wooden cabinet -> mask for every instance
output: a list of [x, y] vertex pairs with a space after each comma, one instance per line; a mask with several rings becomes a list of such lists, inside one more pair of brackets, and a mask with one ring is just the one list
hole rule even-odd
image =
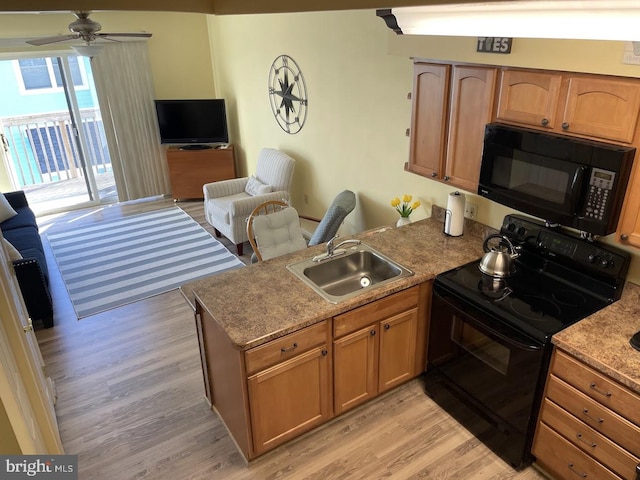
[[572, 478], [572, 474], [589, 478], [635, 479], [635, 470], [640, 461], [640, 396], [606, 376], [560, 350], [555, 350], [546, 386], [532, 451], [543, 468], [559, 478]]
[[628, 184], [627, 191], [620, 218], [617, 232], [618, 235], [617, 239], [623, 244], [640, 248], [640, 155], [639, 151], [640, 145], [636, 145], [637, 149], [631, 176]]
[[412, 172], [451, 184], [469, 191], [476, 191], [481, 160], [485, 125], [492, 120], [496, 75], [496, 69], [488, 67], [422, 63], [415, 63], [414, 68], [414, 78], [410, 157], [406, 169]]
[[416, 357], [419, 317], [418, 309], [419, 295], [419, 287], [413, 287], [341, 315], [334, 318], [334, 372], [334, 411], [338, 414], [356, 406], [414, 377], [422, 371], [424, 365]]
[[446, 151], [447, 117], [449, 101], [450, 73], [451, 65], [415, 63], [414, 68], [412, 103], [413, 101], [411, 131], [410, 160], [406, 168], [411, 172], [436, 179], [440, 179], [444, 174], [441, 165], [445, 159]]
[[248, 377], [249, 404], [251, 415], [251, 425], [253, 433], [254, 453], [258, 455], [325, 422], [332, 416], [329, 351], [327, 345], [321, 345], [265, 370]]
[[200, 150], [181, 150], [175, 147], [167, 148], [167, 160], [173, 199], [203, 199], [203, 184], [235, 178], [236, 174], [233, 144], [226, 148], [215, 148]]
[[207, 397], [222, 419], [246, 459], [251, 459], [328, 420], [333, 416], [332, 401], [331, 336], [330, 321], [324, 321], [246, 351], [239, 350], [229, 343], [228, 337], [209, 313], [197, 302], [196, 307], [196, 323]]
[[337, 414], [355, 406], [420, 374], [426, 366], [426, 339], [430, 309], [431, 283], [427, 282], [383, 298], [327, 320], [312, 325], [245, 351], [232, 346], [225, 332], [206, 309], [196, 300], [196, 330], [200, 349], [206, 397], [223, 421], [245, 458], [249, 460], [327, 421]]
[[555, 73], [512, 70], [502, 70], [500, 77], [500, 87], [496, 117], [499, 120], [538, 127], [542, 127], [551, 130], [557, 127], [556, 114], [562, 77]]
[[498, 97], [497, 120], [524, 125], [555, 132], [627, 143], [632, 143], [637, 126], [640, 103], [640, 83], [636, 81], [590, 75], [564, 74], [543, 71], [511, 70], [502, 70]]

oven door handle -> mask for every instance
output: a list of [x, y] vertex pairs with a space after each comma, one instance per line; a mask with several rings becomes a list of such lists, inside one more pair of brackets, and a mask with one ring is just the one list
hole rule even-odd
[[514, 346], [521, 349], [532, 350], [542, 350], [542, 345], [537, 343], [533, 340], [528, 341], [523, 335], [518, 335], [519, 339], [496, 330], [484, 322], [481, 322], [474, 318], [470, 313], [466, 312], [457, 306], [454, 302], [450, 301], [447, 297], [436, 292], [433, 293], [458, 312], [464, 316], [464, 321], [470, 323], [481, 332], [488, 334], [501, 340], [505, 344]]

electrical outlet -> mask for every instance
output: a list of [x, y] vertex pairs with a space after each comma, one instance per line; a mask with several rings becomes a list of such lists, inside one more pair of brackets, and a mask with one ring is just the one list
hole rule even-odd
[[476, 219], [477, 207], [477, 205], [472, 203], [466, 202], [465, 206], [464, 217], [469, 219], [474, 220]]

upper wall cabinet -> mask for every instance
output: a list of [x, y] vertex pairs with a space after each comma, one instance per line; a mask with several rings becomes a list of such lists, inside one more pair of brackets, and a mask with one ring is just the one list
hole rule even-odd
[[575, 74], [559, 74], [555, 72], [515, 70], [505, 69], [501, 73], [496, 119], [510, 123], [516, 123], [551, 131], [627, 143], [632, 143], [638, 120], [638, 110], [640, 106], [640, 84], [636, 82], [610, 78]]
[[410, 157], [406, 170], [425, 176], [442, 181], [469, 191], [476, 191], [481, 159], [485, 125], [491, 121], [497, 72], [496, 68], [425, 63], [416, 62], [414, 66], [414, 81]]
[[445, 65], [417, 63], [414, 64], [412, 120], [411, 132], [410, 159], [407, 169], [412, 172], [425, 176], [436, 178], [443, 176], [441, 162], [445, 158], [447, 125], [446, 119], [448, 111], [450, 78], [451, 65]]

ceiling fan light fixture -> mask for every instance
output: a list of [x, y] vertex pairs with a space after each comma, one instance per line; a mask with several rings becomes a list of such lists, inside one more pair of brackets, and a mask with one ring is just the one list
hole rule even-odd
[[81, 56], [85, 56], [91, 58], [99, 54], [103, 47], [103, 45], [95, 44], [87, 44], [89, 45], [72, 46], [71, 48], [75, 51], [77, 55]]

